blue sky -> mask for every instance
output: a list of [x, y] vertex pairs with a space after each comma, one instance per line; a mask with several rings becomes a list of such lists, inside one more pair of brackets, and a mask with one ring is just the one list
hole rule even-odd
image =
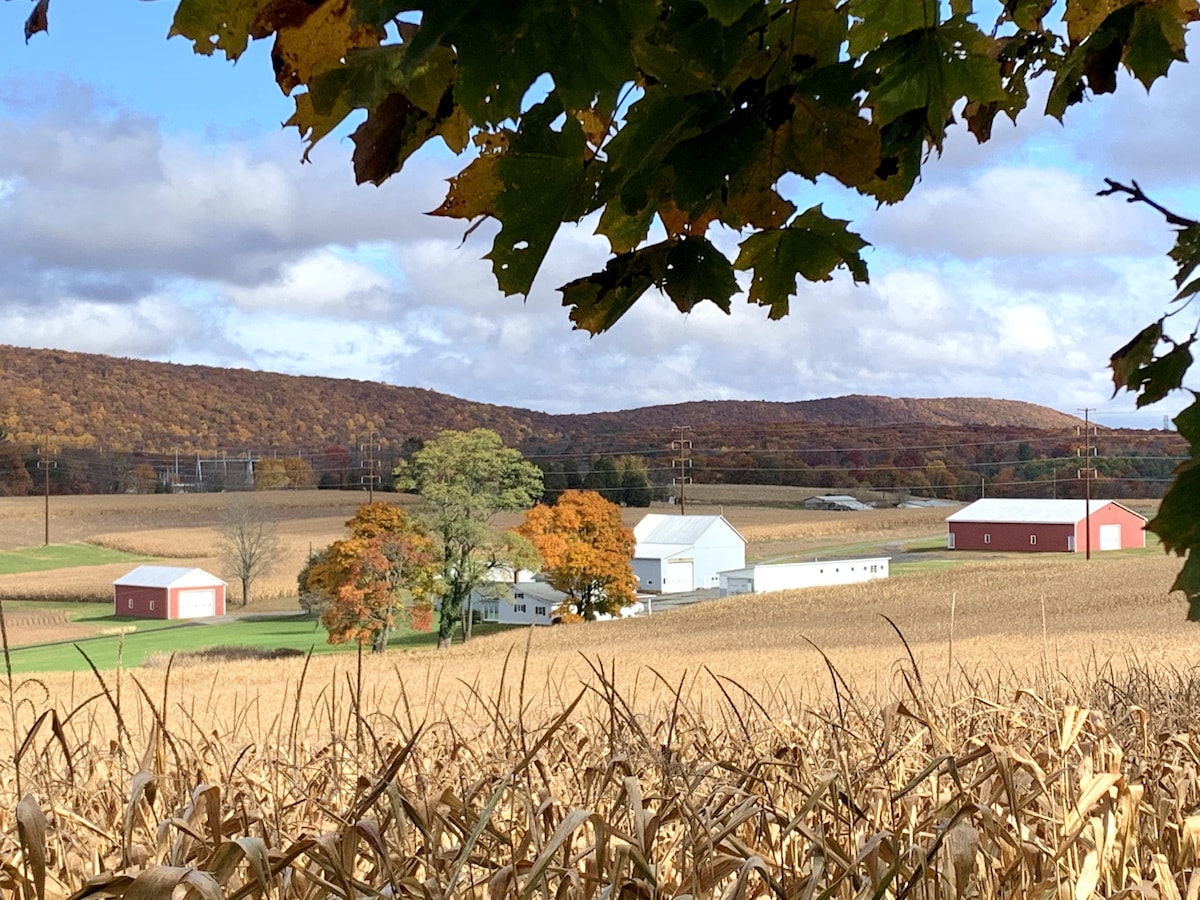
[[856, 393], [896, 396], [985, 396], [1032, 401], [1069, 412], [1093, 406], [1104, 424], [1157, 428], [1182, 400], [1135, 413], [1128, 394], [1113, 398], [1106, 363], [1111, 352], [1169, 307], [1171, 231], [1149, 211], [1094, 196], [1106, 177], [1137, 180], [1161, 202], [1200, 215], [1193, 150], [1200, 144], [1196, 71], [1181, 65], [1150, 94], [1126, 79], [1117, 94], [1071, 109], [1064, 128], [1030, 110], [1016, 129], [998, 122], [994, 140], [981, 148], [959, 128], [906, 202], [879, 210], [847, 192], [797, 185], [795, 200], [850, 219], [868, 241], [872, 284], [855, 287], [845, 273], [829, 284], [803, 285], [787, 320], [775, 324], [736, 298], [732, 317], [707, 308], [683, 318], [662, 298], [648, 296], [610, 333], [595, 338], [573, 331], [554, 288], [605, 261], [605, 246], [585, 227], [563, 229], [528, 300], [502, 297], [491, 280], [486, 226], [463, 243], [462, 225], [422, 215], [439, 204], [455, 164], [445, 153], [425, 152], [382, 188], [354, 186], [344, 132], [320, 143], [305, 166], [297, 133], [280, 128], [292, 106], [273, 83], [266, 44], [253, 46], [237, 65], [195, 55], [183, 39], [166, 40], [174, 2], [52, 0], [49, 32], [25, 44], [21, 26], [30, 4], [11, 0], [0, 5], [0, 305], [5, 320], [1, 343], [414, 385], [486, 402], [557, 412], [581, 412], [701, 399], [797, 400]]

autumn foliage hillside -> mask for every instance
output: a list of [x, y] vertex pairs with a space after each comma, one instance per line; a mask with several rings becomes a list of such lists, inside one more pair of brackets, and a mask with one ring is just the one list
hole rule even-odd
[[[128, 475], [140, 461], [152, 489], [157, 479], [183, 484], [204, 458], [302, 459], [322, 486], [354, 487], [371, 465], [386, 478], [394, 462], [443, 430], [492, 429], [555, 477], [560, 487], [604, 488], [581, 480], [601, 460], [630, 456], [644, 460], [652, 481], [667, 486], [674, 476], [673, 426], [688, 425], [691, 473], [696, 483], [752, 483], [827, 488], [901, 489], [924, 495], [971, 499], [985, 477], [991, 492], [1069, 496], [1078, 466], [1078, 418], [1026, 402], [976, 398], [902, 399], [860, 395], [786, 403], [757, 401], [703, 401], [591, 414], [559, 415], [474, 402], [428, 390], [363, 381], [160, 363], [90, 354], [0, 346], [0, 493], [21, 494], [39, 490], [39, 447], [59, 455], [50, 476], [52, 493], [124, 492], [140, 482]], [[1105, 432], [1097, 465], [1109, 496], [1157, 496], [1185, 448], [1177, 434], [1166, 431]], [[222, 486], [250, 485], [225, 478]], [[375, 462], [363, 458], [368, 445]]]

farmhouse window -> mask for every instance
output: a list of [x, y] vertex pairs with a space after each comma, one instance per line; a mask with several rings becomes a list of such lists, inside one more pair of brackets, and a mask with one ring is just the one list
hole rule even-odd
[[1030, 537], [1029, 541], [1030, 545], [1036, 545], [1037, 541], [1036, 535], [1031, 534]]
[[984, 535], [984, 543], [990, 543], [990, 534], [986, 533]]
[[535, 606], [535, 615], [546, 615], [546, 611], [547, 611], [545, 606]]
[[521, 613], [526, 613], [526, 604], [524, 603], [514, 604], [515, 611]]

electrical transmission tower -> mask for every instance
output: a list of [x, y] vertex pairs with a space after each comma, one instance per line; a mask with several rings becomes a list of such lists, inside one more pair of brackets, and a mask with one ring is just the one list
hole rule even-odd
[[691, 431], [691, 426], [685, 425], [672, 426], [678, 432], [679, 438], [672, 440], [671, 451], [679, 454], [672, 459], [672, 470], [678, 469], [680, 475], [673, 477], [673, 484], [678, 485], [678, 495], [681, 515], [686, 514], [686, 485], [692, 482], [690, 474], [692, 463], [690, 456], [692, 442], [685, 437], [686, 432]]
[[360, 451], [366, 456], [361, 462], [362, 473], [361, 483], [367, 486], [368, 493], [368, 503], [373, 502], [373, 494], [375, 486], [382, 479], [379, 470], [381, 462], [378, 458], [379, 443], [377, 433], [372, 430], [369, 434], [365, 443], [360, 444]]

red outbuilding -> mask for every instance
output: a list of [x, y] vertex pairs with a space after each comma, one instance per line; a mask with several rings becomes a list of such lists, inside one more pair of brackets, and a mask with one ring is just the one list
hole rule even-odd
[[948, 517], [948, 548], [962, 550], [1046, 552], [1082, 552], [1088, 548], [1090, 522], [1090, 550], [1097, 551], [1145, 547], [1146, 518], [1115, 501], [1094, 499], [1088, 503], [1082, 500], [1016, 499], [989, 498], [978, 500]]
[[114, 611], [116, 615], [142, 618], [183, 619], [224, 615], [226, 602], [226, 583], [201, 569], [195, 568], [143, 565], [114, 581]]

